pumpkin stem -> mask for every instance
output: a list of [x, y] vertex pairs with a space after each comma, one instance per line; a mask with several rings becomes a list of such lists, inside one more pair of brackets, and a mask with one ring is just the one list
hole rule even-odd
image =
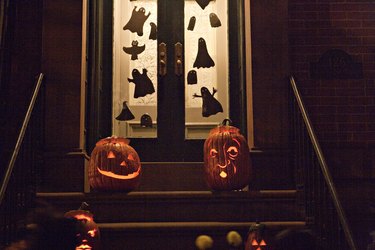
[[89, 206], [90, 205], [86, 202], [82, 202], [78, 210], [88, 210]]
[[228, 118], [227, 118], [223, 120], [222, 124], [224, 127], [227, 123], [228, 126], [232, 124], [232, 121]]

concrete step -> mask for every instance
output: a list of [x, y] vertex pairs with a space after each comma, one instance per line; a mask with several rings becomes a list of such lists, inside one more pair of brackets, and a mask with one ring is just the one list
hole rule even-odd
[[130, 222], [175, 222], [206, 221], [239, 222], [251, 220], [256, 221], [265, 221], [300, 220], [304, 217], [298, 210], [296, 204], [296, 190], [264, 190], [262, 191], [240, 191], [222, 192], [200, 191], [175, 191], [153, 192], [109, 193], [37, 193], [37, 199], [45, 201], [53, 205], [63, 212], [78, 208], [82, 202], [86, 202], [90, 205], [89, 209], [94, 215], [96, 222], [101, 223]]
[[[257, 222], [251, 221], [246, 221], [244, 222], [178, 222], [134, 223], [99, 223], [101, 235], [101, 242], [105, 249], [118, 250], [128, 249], [135, 250], [142, 250], [146, 249], [159, 250], [169, 249], [196, 250], [195, 241], [198, 236], [203, 235], [209, 235], [213, 240], [213, 246], [211, 249], [219, 250], [238, 249], [245, 249], [243, 248], [230, 248], [226, 240], [227, 233], [231, 231], [235, 231], [239, 233], [244, 241], [246, 241], [248, 229]], [[301, 221], [280, 221], [276, 222], [270, 221], [261, 222], [266, 226], [264, 237], [270, 247], [275, 234], [280, 231], [287, 228], [301, 228], [305, 227], [305, 222]]]

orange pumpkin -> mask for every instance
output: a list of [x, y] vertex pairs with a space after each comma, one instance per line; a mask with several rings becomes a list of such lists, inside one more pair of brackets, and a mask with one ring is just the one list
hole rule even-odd
[[141, 166], [139, 157], [136, 151], [129, 144], [129, 140], [124, 138], [116, 137], [108, 137], [97, 142], [95, 147], [92, 152], [89, 163], [88, 175], [91, 188], [95, 190], [120, 191], [130, 191], [136, 188], [140, 184]]
[[244, 137], [239, 133], [239, 129], [229, 125], [224, 125], [231, 120], [225, 119], [221, 125], [211, 130], [204, 144], [204, 166], [206, 181], [209, 187], [214, 190], [236, 190], [241, 189], [248, 185], [250, 181], [251, 171], [251, 166], [249, 154], [249, 147]]
[[81, 250], [85, 249], [96, 250], [100, 249], [100, 233], [98, 225], [95, 222], [93, 218], [93, 214], [88, 211], [78, 209], [80, 210], [73, 210], [68, 212], [63, 215], [67, 218], [75, 218], [79, 223], [76, 233], [77, 241], [76, 250]]

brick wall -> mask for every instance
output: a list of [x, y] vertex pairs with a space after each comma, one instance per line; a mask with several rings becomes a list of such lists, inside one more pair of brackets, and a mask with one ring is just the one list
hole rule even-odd
[[[296, 78], [312, 121], [323, 148], [332, 156], [330, 160], [332, 165], [341, 166], [345, 165], [344, 171], [338, 171], [344, 176], [375, 176], [372, 164], [373, 147], [375, 140], [375, 0], [289, 0], [289, 55], [291, 72]], [[349, 54], [355, 62], [363, 64], [363, 77], [359, 79], [334, 79], [330, 80], [312, 79], [310, 72], [310, 63], [317, 62], [325, 51], [333, 48], [343, 50]]]

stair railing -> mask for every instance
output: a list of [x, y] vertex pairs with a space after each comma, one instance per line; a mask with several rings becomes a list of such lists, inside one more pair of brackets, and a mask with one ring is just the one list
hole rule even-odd
[[293, 76], [289, 78], [291, 87], [290, 106], [291, 129], [290, 127], [290, 141], [292, 150], [292, 155], [296, 173], [295, 178], [299, 203], [305, 212], [307, 223], [314, 231], [320, 243], [328, 249], [353, 250], [357, 250], [344, 212], [328, 167], [302, 99]]
[[4, 172], [0, 190], [0, 247], [8, 244], [18, 237], [18, 233], [24, 229], [26, 217], [29, 209], [34, 205], [34, 201], [36, 190], [36, 185], [37, 181], [36, 172], [42, 161], [41, 152], [41, 146], [43, 139], [43, 122], [42, 102], [41, 98], [37, 98], [39, 94], [44, 74], [40, 73], [37, 80], [31, 99], [13, 150], [12, 150], [9, 162]]

